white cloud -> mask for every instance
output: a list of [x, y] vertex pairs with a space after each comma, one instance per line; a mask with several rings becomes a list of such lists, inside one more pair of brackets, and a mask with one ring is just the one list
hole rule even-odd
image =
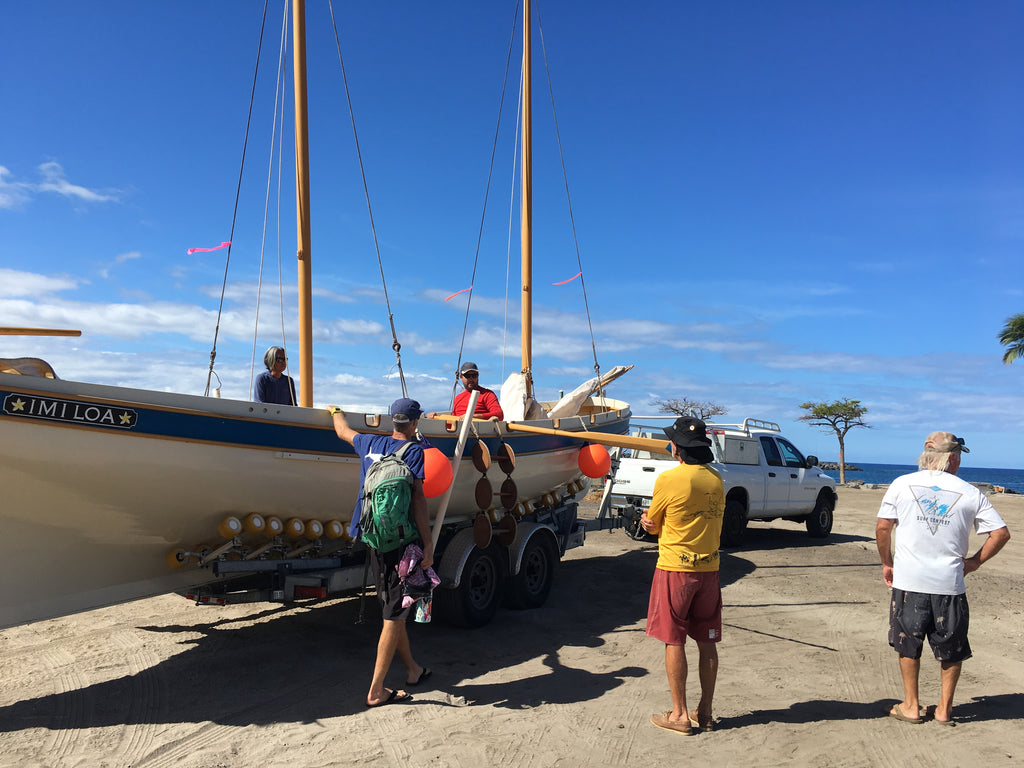
[[23, 182], [17, 182], [9, 181], [10, 172], [8, 168], [0, 165], [0, 209], [13, 209], [21, 206], [29, 200], [31, 190], [30, 185]]
[[64, 176], [64, 169], [60, 164], [54, 161], [41, 164], [38, 168], [44, 180], [35, 186], [36, 190], [54, 192], [65, 197], [69, 197], [88, 202], [100, 202], [117, 201], [116, 195], [105, 194], [68, 182]]
[[99, 274], [105, 279], [109, 278], [111, 267], [124, 263], [130, 260], [141, 258], [141, 252], [137, 251], [131, 251], [117, 255], [111, 265], [106, 267], [101, 267]]
[[86, 281], [64, 276], [55, 277], [3, 268], [0, 268], [0, 297], [8, 297], [29, 296], [36, 297], [61, 291], [74, 289]]
[[354, 303], [354, 299], [347, 295], [343, 294], [327, 289], [320, 289], [314, 288], [312, 291], [312, 295], [317, 298], [323, 298], [333, 302], [344, 303]]
[[346, 343], [362, 343], [370, 339], [381, 336], [385, 330], [384, 326], [377, 322], [360, 319], [340, 318], [332, 321], [314, 324], [314, 338], [319, 342]]
[[48, 192], [88, 203], [114, 202], [118, 199], [114, 191], [98, 191], [69, 182], [65, 177], [64, 169], [58, 162], [49, 161], [37, 167], [43, 181], [36, 183], [12, 180], [11, 173], [8, 168], [0, 165], [0, 209], [14, 209], [29, 203], [34, 194]]

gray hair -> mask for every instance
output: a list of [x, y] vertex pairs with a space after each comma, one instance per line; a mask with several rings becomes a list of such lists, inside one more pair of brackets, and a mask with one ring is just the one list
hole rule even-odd
[[278, 352], [282, 355], [286, 355], [284, 348], [279, 346], [272, 346], [267, 349], [264, 358], [264, 362], [267, 369], [272, 371]]

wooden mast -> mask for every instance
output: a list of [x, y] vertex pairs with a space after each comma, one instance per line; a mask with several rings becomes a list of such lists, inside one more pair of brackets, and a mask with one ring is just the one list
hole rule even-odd
[[297, 216], [298, 300], [299, 322], [299, 406], [312, 407], [312, 329], [311, 248], [308, 131], [308, 106], [306, 84], [306, 57], [304, 0], [293, 0], [293, 67], [294, 89]]
[[521, 216], [521, 271], [522, 291], [521, 302], [522, 370], [525, 380], [528, 398], [533, 395], [532, 363], [532, 118], [531, 105], [532, 93], [530, 0], [523, 0], [523, 61], [522, 65], [523, 89], [522, 103]]

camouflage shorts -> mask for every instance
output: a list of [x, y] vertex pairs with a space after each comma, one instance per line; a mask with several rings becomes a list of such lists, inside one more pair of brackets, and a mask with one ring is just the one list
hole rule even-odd
[[936, 595], [904, 591], [893, 588], [890, 610], [889, 644], [903, 657], [920, 659], [926, 636], [937, 661], [958, 663], [971, 657], [972, 653], [968, 640], [969, 610], [966, 595]]

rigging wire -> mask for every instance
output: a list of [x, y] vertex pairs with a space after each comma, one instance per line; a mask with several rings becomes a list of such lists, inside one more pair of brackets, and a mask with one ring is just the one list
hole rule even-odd
[[590, 335], [595, 374], [598, 380], [597, 389], [604, 397], [604, 388], [601, 383], [600, 366], [598, 360], [591, 316], [588, 303], [579, 245], [573, 212], [563, 149], [559, 129], [553, 89], [544, 40], [543, 26], [540, 14], [539, 0], [536, 0], [537, 16], [541, 40], [541, 46], [552, 109], [556, 139], [559, 153], [575, 250], [580, 273], [581, 288]]
[[[483, 203], [478, 231], [471, 278], [464, 318], [464, 322], [456, 366], [457, 372], [461, 364], [465, 344], [473, 293], [480, 256], [480, 252], [491, 184], [492, 180], [501, 124], [501, 116], [507, 88], [509, 72], [511, 68], [514, 38], [519, 16], [519, 5], [516, 3], [506, 61], [506, 65], [499, 99], [498, 114], [494, 134]], [[457, 376], [452, 386], [452, 405], [458, 383]], [[506, 314], [507, 312], [507, 294], [508, 278], [506, 275]], [[502, 372], [504, 375], [504, 342], [503, 345], [503, 367]]]
[[[509, 291], [511, 283], [512, 249], [512, 243], [514, 219], [514, 202], [518, 180], [515, 171], [519, 157], [521, 120], [516, 119], [516, 131], [512, 161], [512, 170], [510, 174], [510, 185], [506, 245], [505, 303], [505, 308], [503, 320], [502, 370], [501, 381], [505, 381], [505, 373], [506, 355], [508, 347], [508, 327]], [[519, 95], [516, 114], [520, 116], [522, 104], [524, 80], [521, 73], [519, 84]]]
[[329, 0], [328, 4], [335, 38], [338, 56], [352, 128], [371, 228], [381, 279], [392, 337], [392, 348], [395, 352], [396, 360], [395, 366], [398, 371], [403, 397], [408, 397], [408, 393], [401, 358], [401, 345], [398, 340], [385, 277], [380, 248], [375, 226], [365, 170], [354, 117], [354, 111], [342, 54], [339, 35], [333, 5], [333, 0]]
[[[249, 108], [246, 123], [246, 129], [243, 144], [231, 224], [230, 235], [227, 242], [232, 243], [237, 217], [241, 186], [245, 162], [246, 151], [251, 123], [262, 45], [266, 22], [269, 0], [265, 0], [260, 29], [259, 40], [250, 96]], [[217, 343], [225, 298], [228, 272], [230, 263], [231, 246], [229, 243], [225, 258], [225, 266], [213, 343], [210, 354], [210, 359], [204, 395], [209, 396], [211, 380], [215, 363]]]
[[[284, 107], [288, 82], [285, 76], [285, 65], [283, 59], [280, 66], [282, 87], [280, 93], [281, 131], [278, 143], [277, 176], [276, 227], [279, 305], [281, 329], [282, 346], [287, 350], [285, 327], [284, 288], [282, 258], [281, 238], [282, 232], [281, 221], [283, 151], [284, 127]], [[287, 37], [287, 21], [282, 32]], [[284, 12], [290, 20], [291, 15], [286, 8]], [[286, 373], [290, 375], [286, 359]], [[287, 43], [283, 46], [286, 50]], [[288, 387], [291, 393], [292, 387]]]
[[[280, 181], [282, 162], [280, 148], [283, 142], [283, 108], [285, 69], [285, 59], [288, 22], [288, 2], [283, 7], [276, 86], [268, 168], [263, 227], [262, 233], [256, 297], [256, 312], [251, 355], [249, 392], [253, 392], [253, 383], [256, 365], [256, 352], [258, 336], [267, 230], [269, 218], [269, 208], [274, 171], [274, 151], [278, 149], [277, 174], [278, 185], [277, 206], [278, 256], [277, 260], [278, 270], [279, 303], [281, 314], [281, 328], [282, 348], [287, 349], [284, 321], [283, 298], [283, 281], [280, 245], [280, 202], [281, 194]], [[281, 108], [282, 130], [278, 134], [279, 103]], [[287, 361], [284, 375], [288, 375]]]

